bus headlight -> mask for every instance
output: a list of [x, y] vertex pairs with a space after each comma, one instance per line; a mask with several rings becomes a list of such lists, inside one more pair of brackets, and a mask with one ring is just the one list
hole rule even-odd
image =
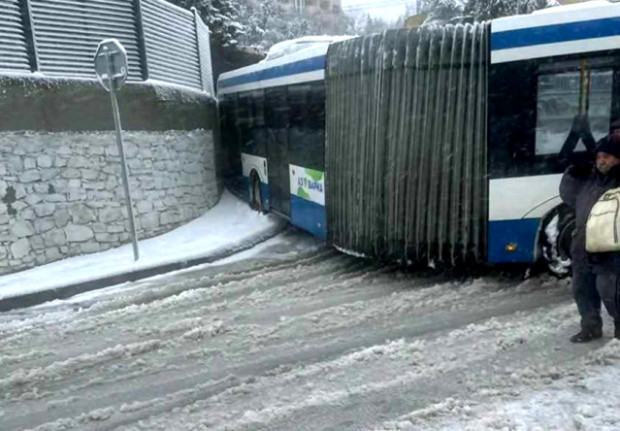
[[505, 250], [508, 252], [513, 252], [517, 251], [518, 247], [518, 244], [514, 243], [508, 243], [510, 244], [506, 245]]

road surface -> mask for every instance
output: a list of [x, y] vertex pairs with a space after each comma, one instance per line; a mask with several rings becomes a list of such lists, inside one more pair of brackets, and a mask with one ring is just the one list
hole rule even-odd
[[[543, 275], [524, 281], [516, 277], [491, 275], [474, 278], [415, 272], [380, 266], [327, 249], [302, 232], [287, 232], [253, 250], [223, 262], [120, 286], [37, 307], [0, 314], [1, 368], [0, 429], [5, 430], [241, 430], [304, 431], [486, 429], [615, 429], [619, 426], [618, 393], [599, 396], [599, 375], [618, 380], [619, 343], [606, 338], [589, 345], [572, 345], [566, 340], [578, 323], [567, 282]], [[607, 415], [598, 412], [607, 404], [612, 407]]]

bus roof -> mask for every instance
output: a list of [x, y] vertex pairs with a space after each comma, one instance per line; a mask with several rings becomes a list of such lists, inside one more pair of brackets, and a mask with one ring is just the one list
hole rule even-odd
[[526, 15], [520, 15], [493, 20], [491, 26], [491, 63], [500, 63], [555, 56], [607, 50], [620, 48], [620, 4], [615, 4], [605, 1], [591, 1], [585, 3], [554, 7]]
[[261, 63], [271, 61], [289, 54], [296, 52], [322, 44], [328, 44], [341, 39], [330, 36], [307, 36], [296, 39], [284, 41], [276, 44], [270, 48], [266, 57]]
[[218, 95], [298, 83], [322, 80], [324, 79], [325, 60], [328, 48], [330, 43], [348, 38], [349, 37], [326, 37], [307, 37], [278, 44], [266, 59], [256, 64], [229, 72], [221, 74], [218, 80]]

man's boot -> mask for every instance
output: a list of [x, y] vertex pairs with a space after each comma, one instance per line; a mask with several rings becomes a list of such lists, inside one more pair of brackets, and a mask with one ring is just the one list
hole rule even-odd
[[[586, 343], [598, 339], [602, 338], [602, 328], [593, 328], [591, 329], [583, 329], [578, 333], [574, 335], [569, 340], [574, 343]], [[619, 332], [619, 328], [616, 328], [616, 336], [618, 339]]]

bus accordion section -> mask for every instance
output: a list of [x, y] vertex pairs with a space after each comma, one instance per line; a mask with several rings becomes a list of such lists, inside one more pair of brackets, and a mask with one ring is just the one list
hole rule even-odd
[[488, 217], [487, 143], [487, 75], [489, 60], [489, 25], [485, 23], [391, 31], [332, 44], [329, 49], [326, 71], [327, 100], [326, 113], [326, 188], [328, 240], [340, 249], [377, 258], [427, 264], [442, 263], [453, 265], [485, 261]]

